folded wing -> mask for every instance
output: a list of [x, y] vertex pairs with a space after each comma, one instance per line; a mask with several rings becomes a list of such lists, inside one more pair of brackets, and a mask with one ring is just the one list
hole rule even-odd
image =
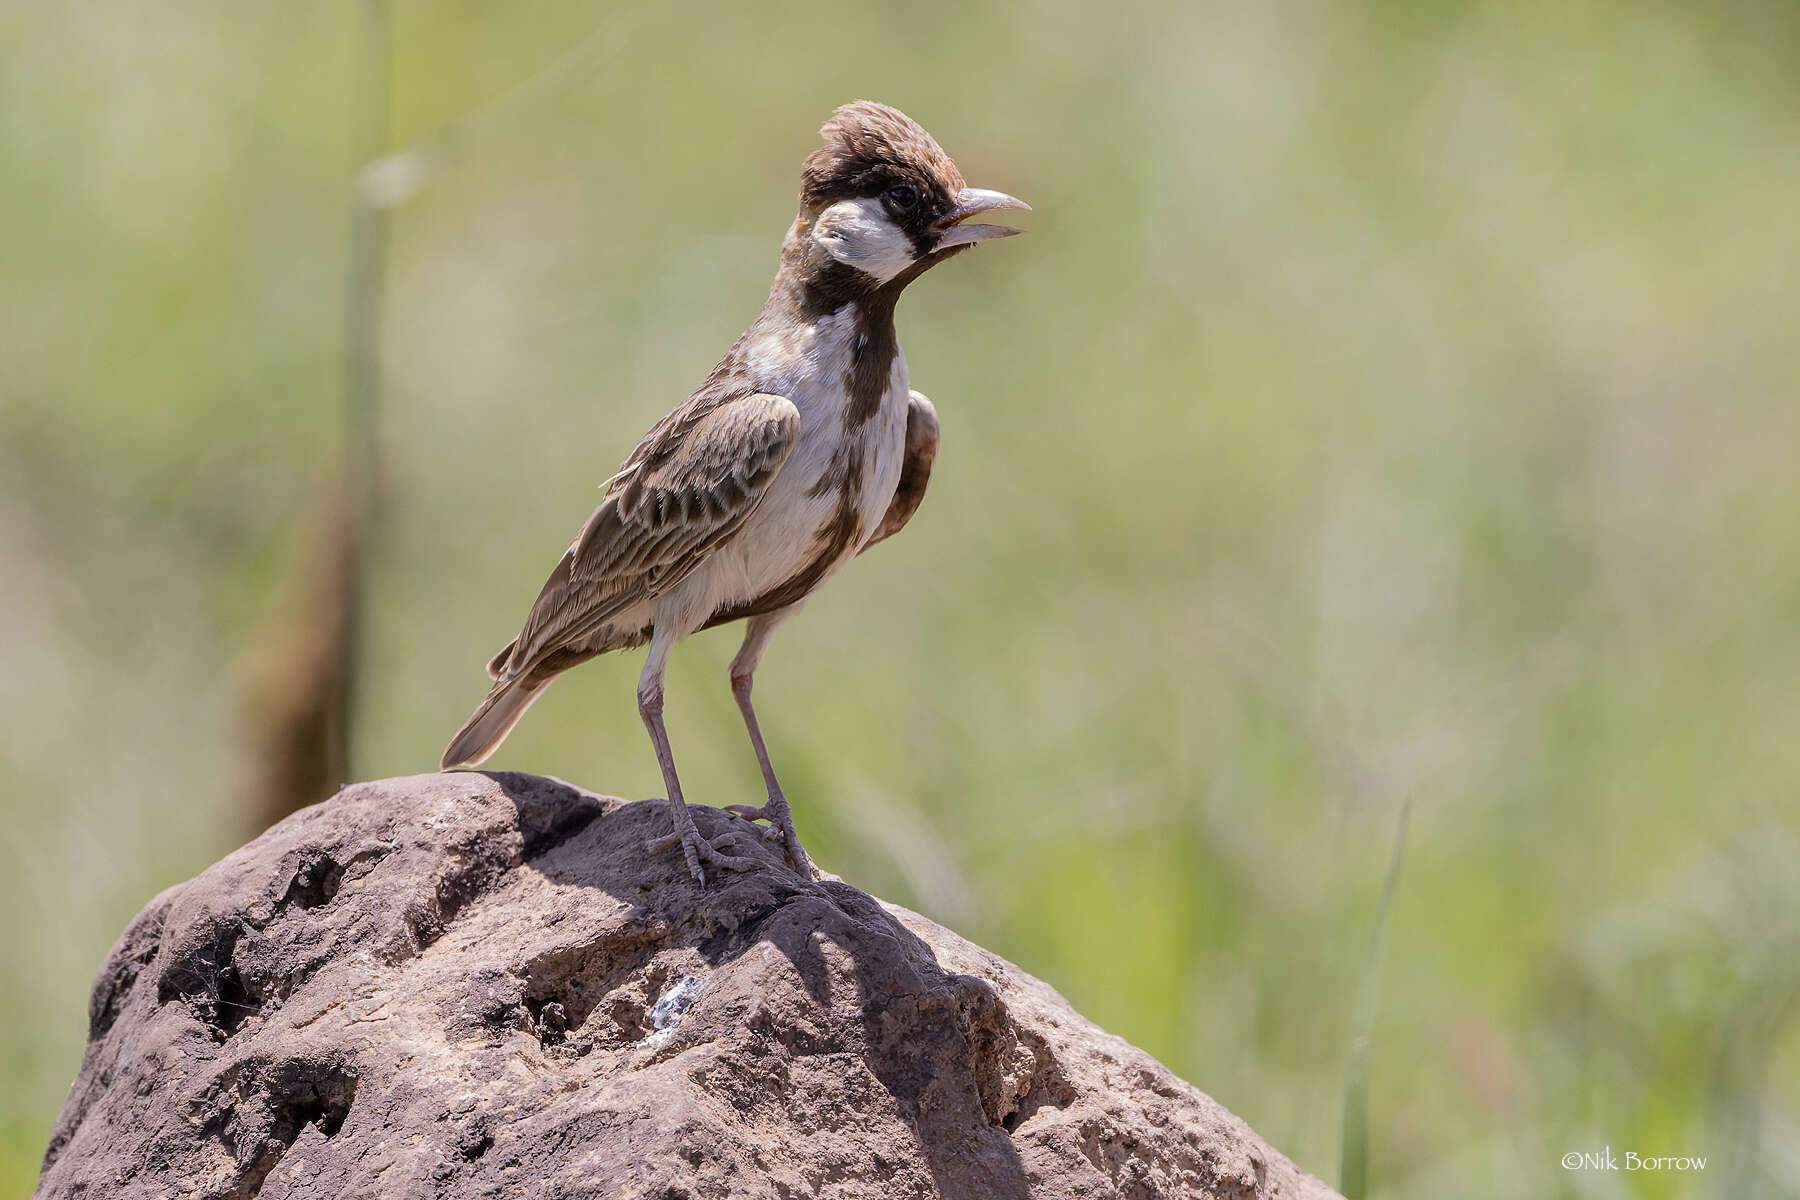
[[935, 408], [925, 396], [915, 390], [910, 392], [904, 457], [901, 472], [894, 496], [874, 534], [858, 553], [863, 552], [896, 533], [907, 524], [922, 503], [938, 449], [939, 439], [939, 424]]
[[622, 612], [675, 586], [741, 527], [760, 503], [791, 452], [799, 432], [799, 412], [789, 400], [779, 395], [756, 393], [735, 398], [685, 404], [651, 430], [626, 461], [607, 493], [545, 584], [517, 640], [490, 663], [490, 673], [500, 682], [518, 678], [563, 648], [580, 647]]

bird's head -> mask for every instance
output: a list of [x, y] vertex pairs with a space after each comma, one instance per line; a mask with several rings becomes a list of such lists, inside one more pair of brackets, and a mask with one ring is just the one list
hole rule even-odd
[[1028, 209], [1029, 205], [1005, 193], [966, 186], [958, 167], [925, 129], [895, 108], [869, 101], [860, 101], [838, 108], [820, 130], [826, 143], [805, 161], [796, 230], [832, 259], [881, 284], [911, 277], [976, 242], [1017, 234], [1021, 230], [999, 225], [968, 223], [970, 216], [998, 209]]

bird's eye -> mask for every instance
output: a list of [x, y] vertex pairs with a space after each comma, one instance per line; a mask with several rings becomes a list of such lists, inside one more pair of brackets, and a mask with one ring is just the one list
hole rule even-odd
[[917, 191], [911, 184], [899, 183], [888, 188], [884, 194], [885, 201], [895, 210], [901, 212], [909, 211], [917, 205], [919, 197]]

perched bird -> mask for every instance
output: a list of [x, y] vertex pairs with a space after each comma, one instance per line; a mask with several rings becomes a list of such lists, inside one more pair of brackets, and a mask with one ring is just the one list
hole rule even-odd
[[811, 873], [751, 705], [752, 678], [774, 631], [856, 555], [903, 528], [921, 503], [938, 446], [938, 423], [934, 407], [910, 385], [893, 320], [899, 293], [926, 270], [976, 243], [1021, 231], [966, 219], [989, 210], [1030, 207], [1005, 193], [967, 187], [955, 163], [920, 125], [894, 108], [862, 100], [839, 108], [820, 130], [825, 143], [804, 162], [798, 213], [783, 242], [779, 269], [761, 313], [692, 395], [649, 431], [605, 485], [606, 494], [546, 582], [519, 635], [488, 663], [493, 688], [442, 756], [443, 769], [478, 764], [493, 752], [528, 708], [562, 672], [601, 653], [650, 643], [637, 700], [665, 781], [673, 832], [649, 844], [654, 852], [680, 844], [691, 873], [704, 884], [706, 866], [740, 869], [758, 860], [723, 852], [743, 830], [706, 841], [687, 814], [662, 716], [665, 673], [674, 645], [698, 630], [740, 619], [747, 621], [744, 643], [730, 664], [730, 681], [767, 786], [766, 805], [727, 807], [746, 821], [766, 820], [795, 870]]

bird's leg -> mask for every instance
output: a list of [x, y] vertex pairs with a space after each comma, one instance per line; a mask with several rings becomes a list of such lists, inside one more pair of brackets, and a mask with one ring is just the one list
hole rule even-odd
[[772, 826], [771, 833], [778, 833], [790, 865], [800, 874], [810, 877], [814, 874], [813, 866], [799, 840], [791, 818], [791, 811], [772, 766], [751, 699], [753, 674], [735, 675], [731, 679], [732, 689], [741, 711], [764, 778], [768, 796], [766, 804], [758, 808], [742, 805], [727, 805], [726, 809], [748, 820], [768, 820]]
[[812, 879], [815, 873], [811, 861], [799, 840], [792, 821], [790, 808], [774, 771], [751, 699], [754, 673], [775, 623], [753, 620], [744, 644], [731, 666], [731, 687], [741, 712], [767, 788], [767, 803], [759, 808], [743, 805], [727, 805], [726, 809], [748, 820], [769, 820], [772, 834], [779, 834], [789, 864], [800, 874]]
[[[671, 645], [653, 645], [638, 690], [639, 712], [649, 733], [665, 783], [673, 830], [671, 834], [648, 843], [645, 848], [654, 854], [679, 843], [690, 872], [701, 885], [706, 885], [703, 863], [727, 869], [743, 869], [764, 865], [760, 859], [723, 854], [713, 842], [709, 842], [700, 835], [684, 802], [662, 716], [663, 702], [662, 682]], [[715, 840], [722, 845], [734, 839], [734, 833]]]

